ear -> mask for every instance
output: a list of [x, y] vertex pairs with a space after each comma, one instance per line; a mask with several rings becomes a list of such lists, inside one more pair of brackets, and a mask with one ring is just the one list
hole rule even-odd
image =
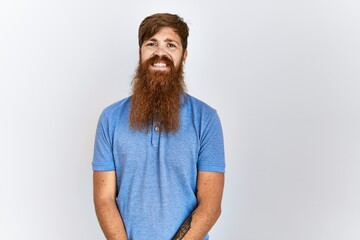
[[183, 61], [182, 59], [183, 63], [184, 65], [185, 63], [187, 58], [188, 52], [187, 54], [187, 50], [185, 50], [183, 56]]

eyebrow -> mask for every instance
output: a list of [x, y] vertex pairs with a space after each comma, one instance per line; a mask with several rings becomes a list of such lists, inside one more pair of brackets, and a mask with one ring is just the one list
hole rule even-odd
[[177, 44], [178, 44], [180, 43], [175, 40], [171, 39], [167, 38], [169, 39], [165, 39], [165, 42], [173, 42]]
[[[165, 42], [169, 43], [168, 42], [172, 43], [173, 42], [179, 45], [181, 44], [177, 41], [169, 38], [168, 38], [164, 40], [166, 41]], [[158, 42], [158, 40], [154, 38], [152, 38], [146, 41], [151, 41]]]

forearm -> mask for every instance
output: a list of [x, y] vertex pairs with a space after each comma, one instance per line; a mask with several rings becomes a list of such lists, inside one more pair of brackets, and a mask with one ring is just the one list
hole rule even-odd
[[107, 240], [126, 240], [128, 239], [126, 233], [125, 227], [118, 209], [114, 200], [95, 200], [95, 208], [97, 217], [102, 230]]
[[182, 225], [172, 240], [203, 240], [206, 235], [210, 230], [213, 226], [219, 217], [221, 212], [221, 208], [219, 207], [215, 209], [200, 205], [199, 205], [192, 214], [192, 215], [187, 218]]

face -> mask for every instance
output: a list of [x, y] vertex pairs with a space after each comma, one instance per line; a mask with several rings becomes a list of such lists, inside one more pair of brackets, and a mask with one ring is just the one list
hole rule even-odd
[[187, 55], [187, 50], [184, 51], [182, 46], [180, 37], [178, 35], [172, 28], [168, 27], [163, 27], [153, 36], [145, 41], [143, 43], [140, 49], [140, 59], [142, 63], [155, 56], [158, 56], [157, 60], [149, 66], [149, 70], [153, 72], [158, 71], [170, 71], [169, 61], [162, 60], [162, 58], [166, 58], [170, 60], [173, 64], [176, 70], [182, 61], [185, 62]]

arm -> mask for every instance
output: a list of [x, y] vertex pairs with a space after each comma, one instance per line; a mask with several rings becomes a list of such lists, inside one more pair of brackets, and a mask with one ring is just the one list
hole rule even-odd
[[121, 216], [116, 204], [116, 178], [115, 171], [93, 171], [93, 178], [94, 200], [96, 214], [100, 225], [105, 236], [107, 240], [128, 240], [126, 232]]
[[198, 206], [194, 211], [184, 222], [176, 234], [173, 238], [173, 240], [202, 240], [210, 230], [215, 223], [219, 217], [221, 212], [221, 203], [224, 184], [224, 173], [198, 171], [197, 190], [197, 194]]

